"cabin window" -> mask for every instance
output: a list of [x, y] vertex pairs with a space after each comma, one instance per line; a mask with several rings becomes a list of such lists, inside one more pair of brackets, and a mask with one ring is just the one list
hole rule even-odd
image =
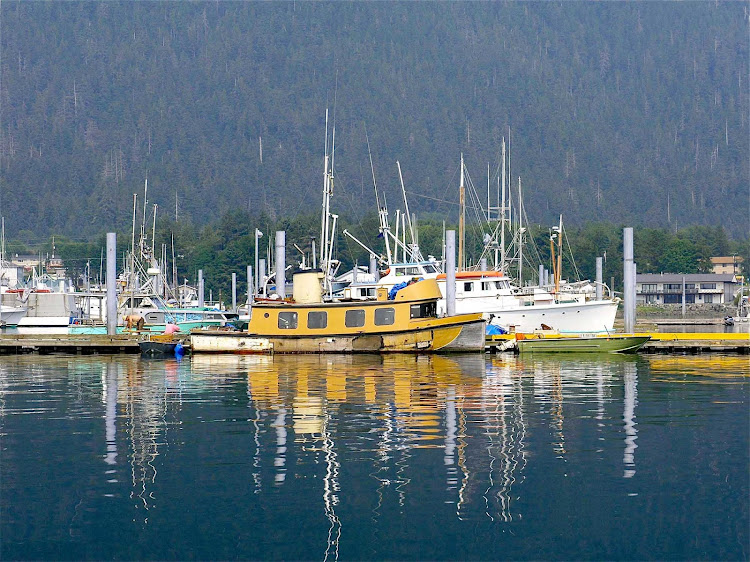
[[307, 329], [323, 329], [327, 327], [327, 312], [323, 311], [312, 311], [308, 313], [307, 322]]
[[376, 308], [374, 315], [374, 321], [375, 325], [381, 326], [388, 325], [393, 325], [395, 321], [395, 309], [390, 307], [386, 308]]
[[471, 292], [473, 289], [473, 283], [471, 282], [464, 282], [463, 284], [463, 288], [465, 292]]
[[481, 285], [481, 287], [483, 291], [487, 291], [491, 289], [491, 283], [489, 282], [482, 282]]
[[375, 288], [360, 288], [359, 291], [359, 296], [362, 297], [374, 297], [375, 295]]
[[395, 275], [398, 276], [403, 276], [405, 272], [404, 269], [405, 268], [396, 268], [395, 271]]
[[295, 312], [280, 312], [278, 316], [278, 329], [296, 329], [298, 325], [298, 314]]
[[417, 275], [417, 276], [421, 275], [421, 270], [417, 267], [407, 267], [405, 271], [407, 275]]
[[410, 310], [410, 318], [424, 318], [435, 317], [437, 316], [436, 309], [436, 302], [429, 302], [426, 303], [411, 305]]
[[360, 327], [364, 326], [365, 322], [365, 311], [362, 309], [352, 310], [346, 311], [345, 318], [345, 327]]
[[437, 270], [436, 269], [433, 265], [425, 265], [424, 268], [424, 272], [428, 274], [431, 274], [436, 273]]

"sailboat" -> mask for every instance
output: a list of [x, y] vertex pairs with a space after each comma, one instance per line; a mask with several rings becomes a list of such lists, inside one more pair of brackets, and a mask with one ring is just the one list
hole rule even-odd
[[[189, 288], [186, 284], [174, 287], [170, 284], [166, 274], [166, 255], [164, 250], [157, 260], [154, 243], [157, 205], [153, 204], [153, 221], [150, 241], [146, 227], [148, 179], [146, 180], [144, 190], [143, 218], [138, 242], [136, 244], [137, 194], [133, 195], [133, 220], [130, 249], [125, 260], [125, 266], [117, 281], [118, 289], [118, 332], [126, 331], [136, 325], [128, 319], [142, 319], [140, 331], [163, 333], [168, 324], [177, 325], [184, 334], [194, 328], [211, 326], [218, 327], [237, 320], [238, 314], [215, 307], [188, 305], [185, 301]], [[70, 326], [70, 333], [85, 334], [106, 333], [104, 312], [106, 311], [105, 294], [90, 294], [87, 298], [99, 301], [96, 308], [100, 311], [101, 321], [97, 322], [81, 321]]]

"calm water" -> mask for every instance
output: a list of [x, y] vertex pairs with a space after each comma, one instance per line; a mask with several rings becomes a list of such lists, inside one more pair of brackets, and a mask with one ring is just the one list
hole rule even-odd
[[136, 357], [0, 356], [0, 559], [269, 559], [273, 560], [634, 559], [749, 559], [750, 363], [742, 356], [622, 356], [519, 359], [515, 357], [189, 357], [182, 360], [146, 360]]

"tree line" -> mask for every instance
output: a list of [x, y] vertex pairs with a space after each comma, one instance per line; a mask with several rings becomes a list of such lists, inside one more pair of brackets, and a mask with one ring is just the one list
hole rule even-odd
[[[176, 267], [178, 282], [196, 283], [198, 269], [203, 270], [207, 291], [212, 291], [215, 299], [221, 294], [225, 300], [230, 300], [232, 272], [245, 284], [246, 268], [255, 261], [255, 228], [264, 234], [259, 240], [259, 257], [273, 259], [275, 230], [285, 230], [287, 263], [299, 265], [304, 256], [306, 264], [311, 264], [313, 243], [319, 252], [320, 216], [316, 213], [302, 213], [296, 216], [275, 219], [264, 213], [252, 215], [243, 209], [225, 215], [207, 225], [167, 220], [157, 221], [154, 245], [159, 256], [162, 245], [166, 247], [168, 278]], [[634, 256], [639, 273], [698, 273], [711, 271], [710, 257], [736, 255], [744, 259], [740, 269], [747, 276], [750, 272], [750, 240], [732, 240], [722, 227], [693, 226], [675, 231], [663, 228], [634, 227]], [[604, 281], [609, 284], [613, 277], [615, 290], [622, 289], [622, 226], [609, 223], [589, 223], [582, 226], [564, 227], [563, 278], [573, 280], [594, 278], [596, 257], [604, 257]], [[100, 280], [100, 271], [107, 268], [104, 258], [106, 238], [102, 235], [88, 243], [56, 235], [53, 249], [52, 240], [32, 247], [17, 239], [7, 242], [7, 254], [28, 253], [48, 256], [53, 253], [63, 259], [69, 276], [82, 287], [87, 274], [91, 283]], [[372, 212], [362, 218], [340, 215], [334, 255], [341, 263], [341, 274], [355, 265], [369, 265], [369, 254], [341, 232], [346, 229], [373, 250], [385, 254], [382, 238], [378, 236], [378, 217]], [[540, 263], [552, 272], [550, 245], [551, 226], [531, 225], [526, 232], [524, 278], [535, 283]], [[457, 229], [457, 225], [427, 218], [418, 220], [419, 243], [423, 254], [441, 259], [444, 229]], [[468, 228], [466, 239], [468, 263], [477, 263], [483, 247], [483, 232], [477, 228]], [[118, 231], [118, 271], [122, 270], [125, 255], [130, 246], [131, 231]], [[506, 273], [515, 275], [515, 268]]]

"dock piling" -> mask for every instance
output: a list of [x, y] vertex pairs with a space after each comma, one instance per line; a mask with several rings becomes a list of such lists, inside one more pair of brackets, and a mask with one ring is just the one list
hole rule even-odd
[[285, 231], [276, 231], [275, 236], [275, 250], [276, 272], [276, 294], [282, 299], [286, 298], [285, 285]]
[[446, 263], [445, 269], [446, 273], [446, 309], [448, 317], [456, 314], [456, 253], [455, 230], [446, 230], [446, 245], [445, 249]]
[[111, 336], [116, 334], [117, 324], [117, 293], [116, 284], [117, 280], [116, 275], [116, 233], [110, 232], [106, 236], [107, 258], [106, 281], [107, 307], [106, 305], [107, 315], [107, 334]]
[[199, 268], [198, 273], [198, 307], [204, 307], [205, 302], [204, 295], [204, 283], [203, 270]]

